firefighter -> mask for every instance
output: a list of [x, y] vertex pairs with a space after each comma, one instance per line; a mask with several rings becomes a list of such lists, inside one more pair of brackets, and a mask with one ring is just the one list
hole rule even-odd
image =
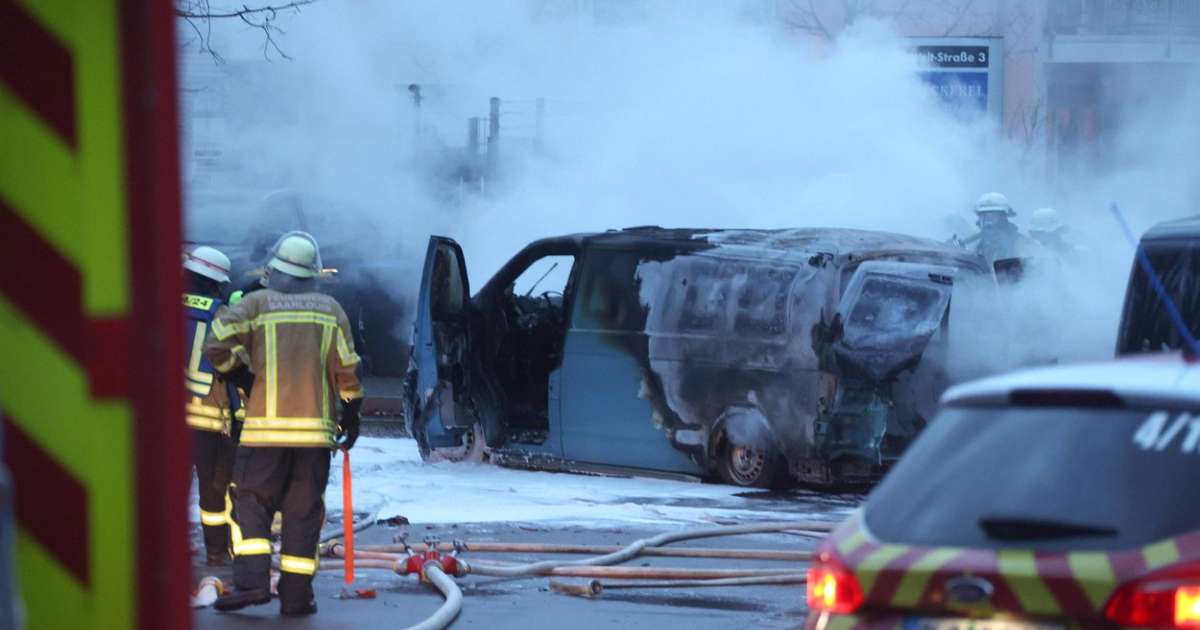
[[[278, 510], [282, 516], [279, 594], [281, 615], [305, 615], [317, 612], [311, 583], [317, 567], [318, 542], [325, 515], [323, 499], [333, 448], [351, 449], [357, 439], [363, 390], [357, 372], [358, 362], [347, 316], [333, 297], [317, 292], [316, 279], [322, 268], [317, 242], [305, 232], [288, 232], [272, 247], [264, 289], [250, 293], [215, 320], [204, 352], [219, 372], [228, 372], [247, 362], [255, 378], [235, 463], [231, 494], [233, 506], [234, 590], [216, 601], [215, 607], [226, 612], [270, 601], [269, 575], [272, 549], [269, 537], [272, 518]], [[342, 402], [340, 422], [335, 424], [334, 414], [339, 398]]]
[[1031, 216], [1029, 232], [1030, 236], [1041, 245], [1061, 258], [1068, 258], [1077, 252], [1077, 247], [1067, 240], [1065, 235], [1070, 227], [1059, 219], [1057, 211], [1053, 208], [1045, 207], [1034, 210]]
[[1017, 215], [1005, 195], [997, 192], [990, 192], [980, 196], [974, 208], [979, 229], [976, 252], [985, 258], [991, 264], [997, 260], [1021, 257], [1029, 252], [1031, 245], [1029, 238], [1021, 234], [1018, 227], [1010, 220]]
[[211, 247], [200, 246], [185, 255], [183, 303], [186, 317], [185, 338], [189, 349], [185, 371], [185, 381], [189, 396], [186, 406], [186, 421], [191, 430], [193, 446], [193, 461], [198, 481], [200, 515], [208, 566], [223, 566], [230, 558], [230, 532], [227, 515], [226, 496], [232, 473], [236, 443], [233, 433], [233, 425], [240, 406], [240, 398], [236, 390], [226, 381], [214, 378], [213, 366], [203, 354], [203, 345], [213, 318], [226, 309], [220, 298], [222, 285], [229, 281], [230, 260], [223, 253]]

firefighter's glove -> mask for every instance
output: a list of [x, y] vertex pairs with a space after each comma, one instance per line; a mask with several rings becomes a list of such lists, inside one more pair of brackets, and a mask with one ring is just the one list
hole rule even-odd
[[233, 385], [248, 395], [252, 391], [254, 382], [254, 375], [245, 364], [239, 363], [236, 367], [225, 373], [218, 376], [224, 381]]
[[360, 430], [360, 412], [363, 401], [362, 397], [348, 402], [343, 401], [341, 419], [339, 425], [339, 433], [337, 443], [338, 448], [346, 450], [351, 449], [358, 438]]

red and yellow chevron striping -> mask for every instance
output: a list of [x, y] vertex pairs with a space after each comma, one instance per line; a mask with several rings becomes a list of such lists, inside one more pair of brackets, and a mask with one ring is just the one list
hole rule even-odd
[[186, 434], [182, 420], [182, 386], [158, 366], [181, 364], [178, 297], [179, 203], [174, 72], [173, 13], [170, 2], [125, 0], [0, 0], [0, 175], [0, 352], [11, 365], [0, 380], [0, 417], [3, 421], [4, 461], [14, 474], [19, 584], [29, 627], [187, 627], [190, 623], [186, 599], [189, 576], [184, 499], [178, 489], [186, 486]]
[[[1200, 531], [1154, 543], [1138, 549], [1103, 552], [1056, 552], [1010, 549], [978, 549], [917, 547], [876, 541], [864, 527], [859, 514], [836, 529], [821, 547], [821, 553], [833, 553], [855, 574], [864, 593], [866, 605], [880, 614], [865, 626], [851, 619], [840, 619], [838, 623], [850, 622], [849, 627], [885, 627], [889, 622], [886, 611], [951, 610], [970, 616], [985, 616], [1002, 611], [1010, 614], [1073, 618], [1088, 617], [1101, 609], [1119, 585], [1157, 569], [1183, 561], [1200, 560]], [[946, 601], [947, 582], [958, 576], [987, 576], [995, 589], [988, 601], [967, 605]]]

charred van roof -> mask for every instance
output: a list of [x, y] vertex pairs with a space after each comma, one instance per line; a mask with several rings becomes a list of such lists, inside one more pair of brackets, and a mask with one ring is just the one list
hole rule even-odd
[[609, 246], [673, 246], [682, 249], [705, 249], [719, 247], [759, 248], [781, 252], [803, 254], [827, 253], [835, 255], [867, 255], [890, 252], [923, 254], [957, 259], [964, 263], [982, 266], [971, 253], [948, 243], [896, 233], [839, 228], [749, 229], [671, 228], [647, 226], [601, 233], [581, 234], [563, 238], [578, 238], [592, 245]]

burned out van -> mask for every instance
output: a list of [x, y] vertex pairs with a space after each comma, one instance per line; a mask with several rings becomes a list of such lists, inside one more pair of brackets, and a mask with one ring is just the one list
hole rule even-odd
[[462, 249], [449, 238], [430, 239], [418, 302], [412, 360], [406, 388], [407, 422], [425, 457], [480, 458], [486, 452], [499, 464], [570, 470], [626, 469], [709, 478], [744, 486], [766, 486], [787, 476], [817, 484], [872, 481], [880, 475], [920, 431], [946, 384], [943, 370], [950, 300], [963, 279], [994, 282], [985, 261], [952, 246], [902, 235], [839, 229], [756, 230], [667, 229], [648, 227], [538, 240], [517, 253], [472, 298]]

